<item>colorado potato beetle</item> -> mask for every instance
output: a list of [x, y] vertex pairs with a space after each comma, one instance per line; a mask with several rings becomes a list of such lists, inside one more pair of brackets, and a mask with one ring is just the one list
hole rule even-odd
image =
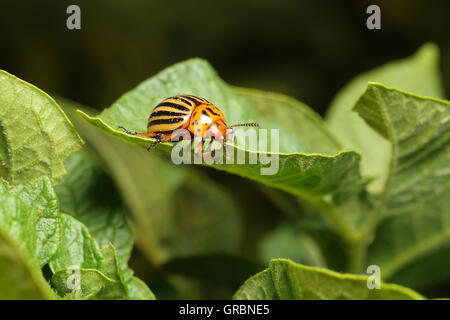
[[[233, 127], [242, 126], [260, 127], [257, 123], [236, 124], [231, 126], [226, 125], [225, 118], [222, 112], [214, 105], [205, 99], [192, 95], [177, 95], [168, 98], [160, 102], [153, 110], [148, 118], [147, 129], [147, 133], [130, 131], [121, 126], [119, 128], [123, 129], [127, 134], [156, 138], [156, 141], [151, 144], [148, 150], [161, 142], [166, 142], [173, 141], [173, 133], [180, 129], [186, 129], [193, 137], [201, 137], [202, 141], [206, 138], [212, 138], [223, 144], [227, 135], [233, 132]], [[201, 141], [194, 149], [195, 154], [200, 154], [204, 157], [210, 157], [211, 151], [201, 153], [203, 145]]]

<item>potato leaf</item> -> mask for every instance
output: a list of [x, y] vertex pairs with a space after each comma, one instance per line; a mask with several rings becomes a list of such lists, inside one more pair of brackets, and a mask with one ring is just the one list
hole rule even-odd
[[[108, 250], [100, 248], [83, 224], [71, 216], [60, 213], [56, 196], [49, 179], [44, 178], [29, 184], [12, 187], [6, 182], [0, 180], [0, 246], [3, 252], [0, 256], [0, 270], [4, 277], [0, 281], [0, 287], [5, 288], [4, 292], [10, 291], [11, 297], [20, 298], [41, 298], [45, 299], [57, 297], [50, 288], [42, 275], [41, 269], [45, 264], [49, 264], [52, 274], [52, 282], [58, 293], [68, 299], [72, 298], [83, 299], [91, 298], [104, 299], [146, 299], [154, 296], [145, 285], [132, 276], [132, 272], [126, 265], [125, 261], [120, 263], [115, 252], [115, 248], [111, 244], [107, 246]], [[16, 286], [13, 280], [23, 276], [23, 284]], [[9, 257], [5, 254], [13, 250], [17, 251]], [[117, 286], [123, 290], [116, 290]]]
[[226, 191], [208, 177], [197, 172], [186, 166], [176, 166], [162, 158], [159, 154], [150, 152], [115, 138], [85, 122], [74, 113], [73, 102], [60, 99], [60, 103], [88, 143], [95, 151], [108, 168], [133, 216], [131, 222], [136, 233], [136, 241], [152, 264], [161, 264], [172, 258], [182, 257], [195, 254], [228, 253], [235, 253], [239, 248], [242, 235], [242, 229], [239, 209]]
[[29, 185], [12, 187], [5, 181], [0, 179], [0, 295], [2, 299], [57, 299], [56, 295], [44, 278], [41, 269], [54, 255], [59, 245], [60, 238], [59, 215], [56, 198], [49, 180], [45, 178]]
[[64, 300], [80, 300], [95, 299], [101, 290], [109, 285], [114, 284], [115, 281], [96, 269], [88, 269], [71, 267], [73, 268], [64, 269], [54, 273], [51, 280], [53, 285]]
[[401, 300], [422, 299], [421, 295], [407, 288], [397, 285], [381, 283], [380, 289], [369, 289], [367, 285], [369, 277], [349, 274], [342, 274], [324, 269], [296, 264], [289, 260], [283, 259], [274, 259], [270, 263], [268, 268], [247, 280], [232, 298], [240, 300], [343, 300]]
[[55, 189], [59, 199], [61, 211], [71, 215], [84, 224], [100, 246], [112, 243], [117, 251], [118, 257], [123, 266], [125, 267], [132, 249], [134, 237], [131, 229], [128, 224], [124, 206], [116, 189], [113, 181], [104, 171], [96, 160], [85, 151], [80, 151], [73, 154], [67, 159], [65, 163], [68, 173], [61, 182]]
[[[53, 273], [52, 282], [57, 289], [59, 294], [70, 299], [145, 299], [149, 297], [154, 297], [150, 290], [141, 283], [139, 292], [135, 289], [136, 285], [136, 280], [132, 275], [132, 271], [119, 262], [115, 249], [111, 244], [100, 248], [97, 243], [92, 237], [85, 226], [69, 215], [63, 214], [61, 216], [62, 233], [65, 235], [62, 239], [59, 249], [50, 263], [50, 267]], [[128, 286], [133, 294], [129, 295]]]
[[[242, 165], [238, 164], [212, 165], [216, 168], [249, 178], [286, 191], [307, 197], [318, 197], [352, 187], [357, 189], [360, 182], [358, 170], [359, 155], [353, 152], [340, 152], [340, 147], [319, 117], [307, 107], [299, 102], [281, 95], [231, 87], [225, 84], [217, 75], [209, 64], [202, 60], [194, 59], [173, 66], [144, 82], [126, 94], [98, 117], [91, 117], [80, 111], [80, 115], [91, 124], [116, 137], [133, 144], [146, 148], [152, 140], [128, 135], [117, 129], [120, 124], [130, 130], [145, 131], [147, 118], [153, 107], [161, 100], [171, 95], [182, 93], [199, 95], [215, 103], [225, 113], [229, 124], [251, 122], [259, 122], [265, 129], [280, 129], [279, 151], [270, 153], [245, 150], [246, 158], [256, 154], [260, 159], [264, 154], [279, 158], [279, 171], [274, 175], [261, 175], [261, 169], [269, 166], [261, 163]], [[160, 144], [159, 149], [169, 153], [173, 147], [171, 143]], [[238, 145], [236, 150], [243, 146]]]
[[390, 163], [386, 182], [382, 192], [379, 196], [377, 207], [371, 223], [368, 228], [380, 223], [375, 240], [368, 253], [369, 262], [380, 266], [384, 277], [388, 278], [395, 272], [442, 245], [446, 245], [450, 239], [450, 208], [448, 204], [450, 165], [450, 102], [443, 100], [420, 96], [374, 83], [370, 83], [366, 91], [356, 104], [355, 109], [367, 123], [389, 141], [391, 145]]
[[428, 96], [443, 97], [443, 92], [439, 69], [439, 50], [434, 44], [427, 44], [422, 47], [411, 57], [401, 60], [388, 63], [380, 67], [357, 76], [350, 83], [345, 86], [333, 100], [327, 114], [327, 120], [333, 132], [347, 149], [359, 151], [362, 155], [361, 169], [362, 174], [377, 178], [371, 185], [372, 189], [378, 191], [382, 188], [383, 182], [387, 174], [390, 150], [388, 142], [367, 125], [355, 112], [351, 112], [352, 107], [365, 90], [369, 81], [383, 83], [389, 86]]
[[65, 173], [63, 162], [68, 155], [80, 148], [82, 141], [70, 122], [54, 100], [37, 88], [0, 69], [0, 176], [4, 178], [13, 184], [18, 184], [30, 182], [47, 175], [53, 183], [57, 183]]
[[[54, 299], [58, 298], [49, 285], [45, 280], [38, 265], [20, 245], [20, 242], [10, 236], [8, 231], [5, 230], [3, 226], [0, 226], [0, 300], [33, 300]], [[0, 201], [5, 200], [4, 196], [0, 196]]]
[[153, 293], [143, 281], [136, 277], [132, 277], [127, 283], [127, 292], [128, 290], [127, 298], [130, 300], [156, 300], [156, 298], [154, 294]]
[[0, 202], [0, 226], [9, 230], [10, 235], [20, 244], [37, 263], [41, 267], [47, 263], [55, 253], [59, 246], [60, 240], [59, 210], [56, 195], [53, 190], [51, 183], [46, 177], [28, 185], [12, 187], [4, 181], [0, 180], [0, 196], [4, 196]]
[[61, 233], [64, 235], [61, 239], [58, 250], [50, 262], [50, 267], [53, 273], [63, 270], [72, 268], [89, 269], [94, 269], [101, 270], [104, 258], [99, 246], [89, 233], [85, 226], [74, 218], [65, 214], [60, 214]]

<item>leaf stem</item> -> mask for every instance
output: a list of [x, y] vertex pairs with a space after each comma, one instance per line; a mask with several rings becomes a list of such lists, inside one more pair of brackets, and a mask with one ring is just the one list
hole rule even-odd
[[348, 243], [349, 255], [349, 259], [347, 269], [348, 272], [356, 274], [363, 272], [363, 265], [366, 258], [367, 248], [369, 243], [365, 237], [360, 236], [352, 242]]
[[[354, 247], [357, 252], [352, 252], [349, 267], [352, 272], [355, 270], [362, 270], [367, 254], [367, 249], [374, 238], [374, 232], [381, 220], [388, 198], [394, 170], [399, 152], [395, 133], [391, 126], [386, 125], [391, 122], [387, 113], [383, 107], [380, 107], [380, 113], [386, 128], [388, 137], [391, 144], [391, 154], [387, 176], [382, 193], [378, 202], [378, 204], [370, 213], [367, 219], [361, 228], [358, 233], [358, 246]], [[379, 97], [380, 101], [382, 98], [380, 95]]]

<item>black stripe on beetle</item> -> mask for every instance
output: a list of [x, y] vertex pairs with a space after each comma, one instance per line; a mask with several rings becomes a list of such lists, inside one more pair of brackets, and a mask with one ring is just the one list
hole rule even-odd
[[159, 119], [153, 120], [148, 123], [148, 127], [151, 126], [159, 124], [171, 124], [180, 122], [184, 120], [184, 118], [170, 118], [168, 119]]
[[203, 103], [208, 103], [208, 101], [204, 99], [200, 98], [196, 96], [190, 95], [188, 95], [184, 97], [191, 99], [189, 100], [193, 101], [196, 105], [205, 104]]
[[179, 117], [185, 116], [189, 115], [185, 113], [174, 112], [163, 110], [159, 111], [157, 111], [152, 113], [150, 116], [150, 118], [161, 116], [168, 116]]
[[207, 110], [211, 113], [216, 116], [219, 116], [219, 114], [215, 113], [213, 110], [208, 107], [205, 109]]
[[193, 106], [196, 104], [190, 100], [183, 98], [186, 96], [180, 97], [182, 96], [175, 96], [170, 98], [171, 99], [173, 99], [178, 100], [187, 104], [188, 105]]
[[197, 106], [201, 104], [202, 104], [202, 103], [198, 101], [199, 100], [193, 98], [190, 96], [182, 96], [189, 101], [192, 105]]
[[174, 108], [178, 110], [185, 111], [190, 111], [190, 109], [179, 104], [168, 102], [162, 102], [156, 106], [155, 109], [158, 107], [169, 107]]

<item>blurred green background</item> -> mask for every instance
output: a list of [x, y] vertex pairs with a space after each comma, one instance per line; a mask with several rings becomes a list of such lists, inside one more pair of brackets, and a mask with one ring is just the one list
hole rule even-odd
[[[435, 42], [440, 48], [443, 77], [446, 93], [450, 97], [450, 2], [445, 0], [400, 0], [390, 1], [332, 0], [308, 1], [304, 0], [152, 1], [138, 0], [116, 1], [57, 1], [53, 0], [23, 1], [2, 1], [0, 13], [0, 67], [48, 92], [53, 93], [98, 110], [108, 107], [124, 93], [164, 68], [191, 57], [202, 57], [211, 63], [222, 78], [230, 84], [278, 92], [295, 97], [323, 115], [333, 97], [352, 77], [386, 62], [411, 55], [425, 42]], [[209, 255], [195, 261], [186, 260], [161, 267], [149, 264], [144, 251], [138, 248], [133, 253], [130, 266], [148, 283], [159, 298], [223, 298], [229, 296], [246, 277], [262, 269], [272, 252], [283, 248], [275, 242], [297, 241], [311, 252], [315, 251], [315, 244], [308, 238], [301, 238], [287, 230], [278, 229], [267, 236], [268, 232], [297, 214], [300, 205], [290, 196], [263, 188], [249, 181], [205, 168], [195, 169], [225, 188], [242, 213], [244, 229], [239, 245], [238, 258]], [[366, 9], [369, 4], [379, 4], [382, 11], [382, 30], [371, 31], [366, 28]], [[71, 4], [79, 4], [82, 15], [82, 29], [71, 31], [66, 28], [66, 7]], [[279, 256], [297, 257], [299, 262], [322, 265], [321, 256], [306, 262], [292, 247], [284, 247]], [[219, 263], [231, 275], [224, 279], [220, 270], [207, 273]], [[186, 209], [184, 219], [194, 219], [196, 206]], [[198, 265], [193, 273], [186, 272], [186, 265]], [[203, 281], [193, 286], [191, 279], [203, 277]], [[434, 288], [431, 294], [439, 297], [440, 289]], [[339, 266], [339, 257], [327, 257], [335, 260], [333, 265]], [[220, 290], [217, 284], [220, 278], [225, 285]], [[334, 253], [339, 256], [339, 242]], [[208, 210], [213, 210], [214, 205], [209, 205]], [[178, 275], [182, 268], [185, 274]]]
[[[35, 1], [2, 1], [0, 13], [0, 67], [34, 84], [48, 92], [53, 92], [95, 108], [101, 109], [108, 106], [127, 90], [164, 68], [185, 59], [198, 56], [207, 59], [229, 84], [271, 90], [296, 97], [321, 113], [325, 110], [334, 94], [353, 76], [388, 61], [410, 55], [424, 42], [432, 41], [437, 43], [441, 50], [446, 90], [450, 92], [450, 18], [450, 2], [445, 0], [398, 0], [394, 1], [328, 0], [275, 0], [183, 1], [169, 0], [87, 1], [43, 0]], [[370, 31], [364, 26], [368, 15], [364, 12], [369, 4], [380, 4], [382, 11], [382, 30]], [[69, 4], [79, 4], [82, 12], [82, 30], [70, 31], [65, 27], [67, 18], [66, 9]]]

